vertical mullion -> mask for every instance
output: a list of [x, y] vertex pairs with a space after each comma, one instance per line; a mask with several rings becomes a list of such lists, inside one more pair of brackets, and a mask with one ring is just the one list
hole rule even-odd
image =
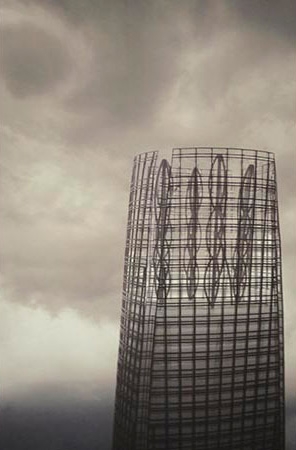
[[[208, 449], [209, 441], [208, 437], [209, 431], [209, 392], [210, 370], [210, 326], [211, 306], [209, 300], [206, 305], [207, 311], [207, 323], [206, 346], [206, 367], [205, 394], [206, 398], [205, 403], [205, 449]], [[211, 148], [211, 168], [213, 164], [213, 148]], [[209, 194], [209, 210], [211, 215], [211, 210], [210, 193]], [[214, 296], [214, 286], [212, 286], [212, 296]], [[212, 229], [211, 231], [210, 240], [212, 237]], [[213, 275], [211, 280], [215, 279]], [[214, 237], [214, 243], [215, 241], [215, 235]], [[213, 272], [215, 269], [213, 267]], [[211, 258], [211, 255], [208, 256]]]
[[177, 351], [178, 359], [178, 394], [179, 416], [179, 445], [182, 446], [182, 324], [181, 326], [182, 320], [182, 261], [182, 163], [181, 150], [179, 156], [179, 218], [179, 244], [178, 261], [179, 283], [178, 315], [178, 353]]
[[233, 330], [233, 339], [232, 360], [231, 383], [231, 407], [230, 419], [231, 421], [230, 430], [232, 445], [234, 445], [234, 436], [233, 429], [234, 413], [235, 391], [235, 380], [236, 358], [237, 336], [238, 310], [238, 304], [240, 299], [240, 295], [239, 278], [240, 270], [239, 266], [242, 264], [240, 247], [242, 245], [241, 240], [241, 218], [242, 198], [243, 192], [242, 192], [244, 172], [244, 156], [241, 150], [240, 169], [240, 183], [239, 206], [238, 227], [236, 248], [237, 254], [237, 261], [235, 286], [234, 301], [234, 307]]
[[[220, 347], [219, 370], [219, 374], [218, 397], [218, 448], [221, 444], [221, 424], [222, 402], [222, 397], [223, 375], [223, 363], [224, 341], [224, 313], [225, 291], [225, 282], [227, 267], [225, 267], [223, 272], [222, 285], [221, 311], [220, 324]], [[227, 178], [228, 176], [229, 165], [228, 156], [228, 150], [227, 148], [226, 156], [226, 160]], [[227, 216], [225, 212], [225, 229], [227, 230]], [[228, 190], [229, 180], [228, 178], [227, 189], [226, 202], [228, 198]], [[226, 254], [227, 250], [225, 246], [225, 253], [224, 257], [226, 261]], [[225, 211], [227, 210], [227, 202], [225, 206]], [[224, 239], [226, 240], [226, 233], [225, 231]], [[226, 242], [224, 243], [226, 246]], [[227, 298], [226, 303], [227, 305]], [[230, 290], [230, 284], [229, 287]]]
[[[169, 386], [168, 379], [169, 375], [168, 364], [168, 329], [167, 331], [168, 325], [168, 319], [167, 315], [168, 311], [168, 307], [167, 296], [165, 295], [163, 308], [164, 306], [164, 350], [165, 372], [164, 376], [165, 378], [165, 445], [166, 450], [169, 450]], [[167, 205], [168, 200], [168, 196], [166, 199], [166, 207], [171, 207]], [[167, 218], [170, 211], [166, 215], [165, 220], [167, 221]], [[169, 178], [168, 185], [170, 186], [171, 181]], [[169, 194], [169, 187], [168, 188], [167, 196]], [[163, 225], [167, 228], [167, 223]], [[164, 238], [166, 234], [164, 231]]]
[[[263, 300], [262, 296], [263, 292], [264, 262], [265, 252], [265, 244], [267, 223], [268, 207], [269, 184], [270, 172], [270, 160], [268, 154], [267, 177], [265, 191], [264, 211], [263, 230], [263, 235], [261, 245], [261, 254], [260, 281], [259, 299], [258, 297], [259, 305], [257, 336], [256, 356], [255, 375], [255, 380], [254, 384], [255, 390], [255, 398], [258, 399], [260, 388], [258, 384], [260, 368], [260, 352], [262, 336], [262, 306]], [[257, 401], [254, 415], [253, 416], [253, 424], [254, 430], [256, 427], [257, 418], [258, 412], [258, 401]], [[264, 411], [265, 416], [267, 415], [267, 411]], [[267, 261], [269, 257], [267, 252]], [[264, 438], [266, 433], [264, 429]], [[268, 274], [265, 275], [268, 277]]]
[[[135, 429], [137, 424], [136, 419], [132, 417], [133, 413], [133, 409], [137, 406], [133, 402], [134, 394], [136, 387], [134, 384], [134, 380], [136, 375], [136, 360], [137, 356], [136, 349], [133, 348], [133, 344], [135, 339], [136, 313], [137, 309], [137, 300], [139, 284], [139, 276], [141, 264], [142, 247], [142, 240], [146, 207], [142, 212], [142, 196], [144, 184], [144, 178], [147, 159], [147, 152], [144, 155], [144, 161], [142, 165], [141, 182], [140, 187], [138, 209], [137, 213], [136, 232], [134, 243], [135, 243], [135, 250], [134, 254], [137, 260], [133, 265], [132, 278], [132, 290], [131, 307], [130, 322], [131, 326], [129, 329], [131, 337], [131, 342], [129, 346], [127, 367], [127, 371], [131, 373], [129, 381], [130, 386], [129, 388], [130, 392], [129, 405], [129, 414], [127, 424], [128, 444], [133, 448], [134, 437]], [[140, 243], [139, 240], [139, 233], [140, 235]], [[146, 191], [147, 193], [147, 186]]]
[[[193, 358], [193, 363], [192, 368], [193, 368], [192, 391], [192, 406], [193, 404], [192, 411], [192, 450], [194, 450], [196, 446], [196, 388], [196, 330], [196, 300], [196, 294], [193, 299], [193, 335], [192, 339], [193, 353], [192, 352]], [[194, 165], [197, 169], [197, 149], [195, 148], [194, 161]], [[194, 242], [195, 250], [197, 245], [196, 240], [196, 233], [194, 233]], [[197, 257], [195, 252], [195, 263], [194, 268], [196, 264], [196, 259]], [[194, 227], [196, 227], [198, 223], [194, 223]], [[194, 218], [198, 221], [198, 216]], [[196, 282], [197, 284], [199, 280], [197, 278]]]
[[[248, 382], [247, 379], [249, 366], [248, 362], [249, 350], [249, 337], [251, 314], [252, 290], [252, 274], [253, 260], [254, 238], [254, 225], [255, 221], [256, 201], [257, 177], [257, 157], [255, 154], [254, 184], [254, 191], [252, 201], [252, 210], [251, 236], [247, 239], [251, 240], [250, 249], [250, 254], [248, 257], [248, 277], [247, 275], [248, 285], [247, 284], [248, 292], [247, 314], [246, 323], [246, 330], [244, 354], [244, 368], [243, 383], [242, 402], [241, 429], [242, 435], [243, 437], [245, 432], [246, 412], [246, 398], [247, 390], [248, 386], [252, 387], [252, 383]], [[254, 396], [252, 401], [256, 401], [255, 400]], [[256, 279], [255, 277], [254, 283], [256, 283]], [[235, 321], [239, 320], [236, 317]], [[243, 153], [242, 155], [242, 161], [243, 159]]]
[[[248, 364], [247, 364], [249, 349], [249, 334], [250, 316], [250, 312], [252, 297], [251, 293], [252, 277], [253, 248], [253, 241], [255, 214], [256, 195], [257, 185], [257, 151], [255, 157], [254, 183], [254, 188], [253, 203], [254, 207], [253, 209], [252, 226], [251, 243], [250, 262], [248, 282], [248, 296], [247, 329], [247, 333], [245, 351], [245, 368], [243, 390], [244, 388], [243, 395], [243, 413], [242, 415], [243, 419], [242, 430], [242, 434], [244, 437], [245, 427], [245, 412], [246, 392], [249, 384], [247, 381], [247, 372]], [[255, 404], [252, 413], [255, 414], [256, 409], [256, 405], [257, 399], [253, 398]], [[254, 434], [252, 438], [253, 439], [252, 443], [254, 443]], [[255, 391], [255, 385], [254, 388]]]
[[[268, 410], [268, 392], [269, 388], [270, 368], [270, 357], [272, 345], [271, 344], [272, 340], [273, 322], [273, 305], [274, 301], [278, 302], [278, 298], [274, 299], [274, 275], [272, 271], [271, 278], [271, 298], [269, 299], [270, 303], [269, 309], [268, 332], [268, 342], [267, 359], [266, 366], [265, 389], [265, 401], [264, 412], [265, 410], [264, 419], [264, 439], [263, 444], [265, 447], [266, 441], [267, 422]], [[276, 243], [272, 243], [272, 257], [276, 256], [275, 248]]]
[[284, 364], [284, 339], [283, 322], [284, 318], [283, 314], [283, 297], [282, 274], [282, 262], [281, 240], [279, 219], [278, 198], [277, 185], [276, 166], [274, 166], [275, 172], [275, 217], [276, 225], [275, 223], [276, 237], [276, 254], [277, 262], [276, 260], [277, 298], [278, 311], [279, 333], [279, 348], [278, 348], [280, 360], [279, 388], [280, 390], [279, 394], [280, 396], [280, 427], [281, 425], [280, 434], [281, 432], [280, 441], [281, 449], [279, 450], [285, 449], [285, 404], [284, 406], [285, 398], [285, 387]]

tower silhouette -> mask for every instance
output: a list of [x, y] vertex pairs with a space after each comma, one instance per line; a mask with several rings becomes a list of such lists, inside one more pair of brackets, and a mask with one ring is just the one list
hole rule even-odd
[[126, 247], [114, 425], [113, 450], [284, 450], [284, 389], [283, 318], [280, 239], [274, 154], [265, 151], [215, 148], [184, 148], [173, 150], [171, 161], [163, 160], [157, 166], [157, 152], [144, 153], [135, 158], [131, 182]]

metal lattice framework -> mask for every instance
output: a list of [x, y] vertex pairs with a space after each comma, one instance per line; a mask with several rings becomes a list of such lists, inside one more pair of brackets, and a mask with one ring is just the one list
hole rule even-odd
[[281, 256], [274, 154], [265, 151], [215, 148], [185, 148], [173, 150], [171, 163], [163, 159], [157, 168], [157, 152], [141, 154], [135, 158], [131, 184], [125, 263], [113, 444], [115, 450], [284, 450], [284, 394], [283, 315], [281, 275]]

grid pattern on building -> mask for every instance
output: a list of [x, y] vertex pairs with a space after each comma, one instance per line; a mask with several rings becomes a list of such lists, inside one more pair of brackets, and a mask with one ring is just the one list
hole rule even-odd
[[157, 166], [157, 152], [142, 154], [135, 158], [131, 187], [126, 251], [114, 428], [114, 450], [223, 450], [284, 450], [283, 324], [280, 243], [274, 154], [252, 150], [205, 148], [173, 149], [171, 162], [164, 160]]

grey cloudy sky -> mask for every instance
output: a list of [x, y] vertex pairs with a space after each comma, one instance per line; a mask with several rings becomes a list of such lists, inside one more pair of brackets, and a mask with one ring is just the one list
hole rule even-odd
[[[286, 368], [288, 440], [291, 450], [296, 440], [295, 325], [296, 321], [295, 290], [295, 202], [296, 4], [291, 0], [252, 1], [144, 0], [59, 0], [2, 0], [0, 73], [1, 117], [1, 306], [2, 412], [6, 424], [5, 445], [12, 449], [37, 448], [41, 450], [96, 449], [107, 450], [109, 445], [118, 339], [122, 270], [130, 172], [133, 155], [153, 148], [167, 153], [171, 147], [193, 145], [233, 146], [266, 149], [276, 152], [284, 261], [286, 346]], [[41, 422], [40, 410], [47, 413], [47, 421]], [[78, 435], [89, 437], [79, 442]], [[61, 418], [57, 426], [57, 410]]]

